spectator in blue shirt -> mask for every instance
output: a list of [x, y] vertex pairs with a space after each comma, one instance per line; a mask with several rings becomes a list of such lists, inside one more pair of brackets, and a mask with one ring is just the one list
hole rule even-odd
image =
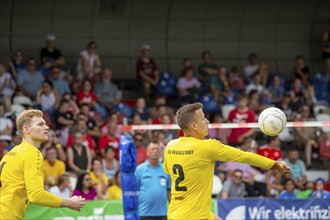
[[288, 165], [291, 168], [292, 172], [285, 177], [294, 181], [296, 187], [302, 190], [305, 188], [304, 186], [307, 181], [306, 168], [305, 163], [301, 160], [299, 158], [299, 153], [298, 149], [294, 148], [291, 148], [288, 153], [288, 158], [287, 158], [284, 160]]
[[318, 178], [318, 180], [317, 178], [315, 182], [316, 184], [316, 190], [311, 196], [311, 198], [318, 199], [325, 199], [330, 200], [330, 192], [329, 192], [324, 189], [325, 181], [323, 178]]
[[296, 194], [294, 193], [295, 187], [294, 181], [290, 179], [286, 179], [288, 180], [285, 180], [284, 187], [285, 190], [280, 193], [278, 197], [280, 199], [296, 199]]
[[167, 202], [169, 198], [170, 182], [169, 176], [165, 173], [162, 165], [159, 161], [162, 151], [158, 142], [157, 141], [153, 141], [148, 144], [147, 148], [147, 152], [148, 160], [141, 164], [136, 168], [135, 175], [137, 180], [139, 193], [139, 212], [140, 220], [167, 220]]

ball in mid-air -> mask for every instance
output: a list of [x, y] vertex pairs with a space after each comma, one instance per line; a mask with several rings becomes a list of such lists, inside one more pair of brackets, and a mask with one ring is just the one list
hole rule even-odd
[[281, 133], [285, 128], [287, 121], [287, 119], [284, 113], [281, 109], [274, 107], [269, 107], [262, 111], [258, 119], [258, 124], [260, 128], [261, 131], [265, 134], [269, 136], [275, 136]]

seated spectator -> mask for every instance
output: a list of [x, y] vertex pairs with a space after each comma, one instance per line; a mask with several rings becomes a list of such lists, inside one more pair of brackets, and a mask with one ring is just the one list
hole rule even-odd
[[297, 114], [298, 106], [294, 105], [293, 100], [293, 94], [290, 92], [285, 92], [283, 96], [283, 97], [282, 101], [276, 104], [275, 107], [276, 107], [282, 110], [286, 116], [288, 121], [294, 121], [296, 118]]
[[152, 121], [152, 124], [161, 124], [162, 117], [166, 114], [169, 114], [171, 117], [171, 121], [173, 124], [173, 119], [172, 115], [173, 116], [170, 112], [171, 112], [167, 106], [165, 105], [157, 105], [156, 107], [157, 111], [155, 115], [154, 113], [154, 117]]
[[283, 190], [282, 177], [283, 177], [281, 173], [277, 170], [271, 170], [268, 177], [266, 177], [265, 182], [267, 186], [268, 196], [273, 198], [277, 198], [279, 195]]
[[[228, 129], [216, 128], [210, 128], [209, 131], [209, 138], [217, 139], [218, 140], [222, 143], [224, 144], [228, 144], [228, 137], [229, 133]], [[220, 123], [218, 124], [224, 123], [224, 120], [221, 114], [219, 113], [215, 115], [214, 116], [212, 122], [213, 123]]]
[[92, 180], [93, 186], [95, 188], [103, 194], [105, 194], [108, 187], [108, 180], [107, 176], [103, 171], [102, 161], [100, 158], [96, 157], [92, 159], [92, 169], [90, 173], [89, 171], [89, 174]]
[[119, 139], [116, 135], [116, 131], [118, 126], [114, 121], [109, 121], [107, 124], [107, 134], [103, 136], [99, 139], [98, 145], [98, 149], [102, 156], [103, 157], [104, 157], [105, 149], [108, 146], [112, 146], [115, 150], [115, 158], [118, 159], [119, 157]]
[[40, 90], [39, 90], [37, 94], [35, 103], [43, 112], [47, 112], [51, 118], [52, 120], [53, 118], [53, 114], [56, 108], [57, 109], [59, 106], [61, 97], [60, 96], [58, 92], [54, 87], [51, 81], [47, 80], [45, 80], [42, 84], [42, 86]]
[[[228, 118], [228, 122], [237, 123], [242, 123], [255, 122], [256, 120], [255, 114], [252, 110], [248, 108], [248, 97], [244, 94], [240, 94], [238, 98], [238, 103], [236, 108], [231, 111], [230, 112]], [[242, 142], [245, 137], [249, 137], [253, 135], [255, 132], [255, 128], [234, 128], [236, 129], [232, 129], [228, 138], [228, 143], [232, 146], [237, 146]]]
[[259, 69], [259, 64], [257, 63], [259, 63], [257, 54], [253, 53], [251, 53], [248, 58], [249, 62], [249, 63], [246, 67], [245, 65], [244, 71], [244, 75], [246, 79], [250, 79], [250, 78], [252, 75], [253, 74]]
[[313, 192], [310, 198], [317, 199], [325, 199], [329, 201], [330, 199], [330, 192], [326, 191], [324, 188], [325, 184], [325, 180], [322, 178], [318, 178], [315, 182], [315, 188], [316, 188], [315, 192]]
[[294, 181], [290, 179], [286, 179], [284, 183], [284, 190], [279, 194], [278, 198], [281, 199], [296, 199], [296, 193], [294, 192], [295, 188], [295, 186]]
[[177, 88], [179, 92], [179, 98], [181, 105], [187, 104], [188, 103], [192, 103], [198, 100], [199, 93], [201, 90], [201, 84], [193, 75], [193, 69], [191, 68], [187, 68], [189, 69], [186, 69], [182, 77], [179, 78], [177, 82]]
[[224, 182], [220, 197], [223, 199], [232, 198], [243, 198], [245, 195], [245, 185], [243, 182], [243, 172], [240, 170], [234, 170], [232, 175], [233, 179], [231, 180], [227, 180]]
[[103, 198], [101, 192], [97, 191], [92, 185], [92, 180], [89, 174], [85, 172], [82, 172], [78, 177], [77, 184], [75, 189], [73, 192], [73, 196], [80, 196], [86, 200], [102, 200]]
[[268, 79], [270, 74], [269, 72], [269, 68], [267, 64], [265, 63], [261, 63], [259, 69], [258, 73], [259, 72], [260, 73], [261, 81], [261, 85], [265, 88], [267, 87]]
[[86, 80], [82, 83], [82, 87], [78, 93], [77, 96], [76, 100], [78, 105], [84, 104], [88, 104], [91, 107], [96, 108], [96, 97], [92, 89], [92, 84], [90, 80]]
[[[164, 130], [165, 138], [165, 142], [167, 143], [171, 140], [178, 138], [178, 132], [176, 130], [168, 129], [166, 130]], [[164, 114], [161, 119], [161, 124], [167, 125], [171, 125], [173, 124], [172, 120], [173, 121], [170, 115], [168, 114]]]
[[271, 95], [271, 100], [272, 104], [277, 105], [281, 103], [285, 90], [285, 89], [281, 84], [281, 79], [279, 75], [274, 75], [272, 79], [271, 85], [268, 88], [269, 91]]
[[[61, 135], [59, 131], [55, 131], [50, 129], [48, 132], [48, 136], [49, 136], [48, 140], [46, 142], [42, 143], [39, 149], [44, 157], [46, 157], [46, 151], [50, 148], [56, 148], [57, 157], [56, 158], [64, 162], [66, 162], [66, 153], [64, 150], [63, 146], [60, 142], [60, 135]], [[64, 147], [66, 147], [65, 145]]]
[[107, 200], [122, 200], [122, 191], [121, 184], [120, 173], [118, 170], [115, 175], [115, 179], [114, 184], [107, 189]]
[[[171, 115], [172, 118], [174, 114], [174, 112], [173, 108], [169, 107], [167, 103], [166, 98], [165, 96], [157, 96], [153, 104], [153, 106], [148, 108], [151, 119], [153, 120], [159, 117], [160, 113], [159, 115], [159, 106], [165, 106], [165, 110], [161, 109], [163, 111]], [[152, 122], [153, 124], [155, 123], [153, 122]], [[159, 120], [160, 122], [160, 119]]]
[[229, 83], [228, 82], [226, 76], [227, 72], [227, 68], [225, 66], [221, 66], [217, 68], [217, 72], [216, 74], [211, 76], [210, 79], [210, 89], [213, 95], [217, 101], [221, 101], [223, 96], [223, 92], [225, 91], [225, 87], [227, 87]]
[[12, 134], [14, 129], [14, 125], [13, 121], [9, 116], [5, 116], [6, 110], [5, 112], [5, 107], [1, 101], [0, 102], [0, 141], [6, 141], [10, 142], [12, 139]]
[[100, 80], [95, 84], [94, 88], [94, 92], [96, 96], [98, 103], [99, 103], [108, 110], [112, 109], [113, 105], [118, 103], [121, 98], [121, 92], [118, 88], [118, 86], [111, 81], [112, 79], [112, 69], [106, 67], [102, 69], [101, 76]]
[[156, 62], [155, 61], [151, 56], [150, 49], [150, 45], [143, 45], [141, 49], [141, 55], [136, 64], [136, 70], [138, 79], [142, 85], [143, 89], [143, 93], [146, 100], [149, 101], [150, 99], [151, 92], [156, 86], [159, 80], [159, 74]]
[[81, 70], [84, 62], [85, 63], [90, 65], [87, 65], [88, 69], [88, 79], [90, 80], [94, 78], [95, 76], [101, 72], [101, 65], [102, 65], [100, 57], [97, 51], [97, 46], [96, 42], [90, 41], [92, 42], [89, 42], [86, 49], [80, 52], [78, 61], [77, 68], [78, 78], [82, 77], [81, 78], [80, 80], [84, 80], [82, 75], [81, 77], [79, 73]]
[[[2, 141], [3, 142], [7, 145], [4, 146], [3, 155], [5, 155], [7, 153], [17, 145], [19, 145], [22, 141], [22, 140], [19, 134], [18, 133], [17, 131], [13, 136], [11, 141], [4, 141], [0, 139], [0, 146]], [[0, 151], [0, 158], [2, 157]], [[0, 121], [2, 120], [0, 117]]]
[[[85, 121], [86, 126], [87, 130], [87, 134], [91, 136], [94, 140], [96, 143], [102, 135], [101, 131], [97, 125], [96, 121], [91, 117], [87, 114], [86, 115], [85, 108], [88, 109], [89, 109], [89, 106], [85, 104], [82, 104], [80, 107], [81, 111], [80, 112], [77, 116], [77, 121]], [[83, 108], [84, 110], [82, 110]], [[88, 113], [90, 113], [89, 111]]]
[[260, 93], [264, 90], [264, 86], [262, 84], [260, 71], [259, 73], [258, 71], [254, 73], [251, 76], [251, 82], [247, 85], [245, 93], [246, 92], [248, 95], [250, 91], [255, 89], [256, 90]]
[[14, 76], [18, 76], [16, 75], [22, 71], [22, 70], [26, 69], [26, 65], [24, 61], [24, 59], [23, 52], [20, 50], [16, 50], [14, 53], [14, 54], [9, 62], [9, 72]]
[[212, 62], [212, 55], [210, 51], [204, 51], [202, 54], [202, 58], [203, 62], [198, 66], [198, 74], [197, 79], [201, 82], [201, 86], [207, 93], [207, 91], [209, 88], [209, 81], [211, 76], [216, 74], [217, 72], [218, 65]]
[[313, 86], [311, 85], [304, 86], [299, 78], [296, 78], [293, 82], [292, 88], [291, 91], [293, 94], [293, 103], [294, 103], [298, 106], [302, 105], [303, 104], [309, 104], [309, 105], [317, 103], [316, 97], [315, 96], [315, 92]]
[[27, 66], [26, 70], [22, 70], [17, 76], [17, 82], [19, 90], [20, 91], [26, 96], [30, 97], [34, 101], [37, 94], [37, 93], [40, 89], [44, 80], [44, 78], [42, 74], [38, 71], [37, 72], [36, 66], [37, 64], [35, 59], [30, 57], [27, 61]]
[[305, 182], [304, 187], [301, 191], [296, 194], [296, 198], [299, 199], [306, 199], [310, 198], [313, 192], [314, 184], [312, 181], [307, 181], [309, 182]]
[[65, 64], [65, 60], [60, 50], [56, 48], [55, 49], [55, 44], [56, 36], [52, 34], [48, 34], [46, 38], [46, 47], [42, 48], [40, 52], [40, 57], [41, 63], [43, 67], [43, 71], [45, 74], [45, 76], [48, 76], [50, 72], [51, 67], [56, 66], [64, 66]]
[[56, 89], [61, 97], [65, 96], [63, 95], [71, 92], [68, 81], [62, 78], [61, 77], [61, 69], [57, 66], [53, 66], [51, 69], [49, 77], [49, 80], [53, 83], [54, 89]]
[[231, 71], [229, 75], [229, 86], [233, 91], [234, 89], [235, 94], [241, 93], [241, 92], [245, 91], [246, 84], [245, 86], [244, 80], [241, 76], [239, 70], [240, 69], [236, 66], [232, 66]]
[[237, 170], [241, 170], [242, 172], [243, 178], [243, 182], [245, 185], [245, 190], [247, 194], [246, 197], [266, 197], [267, 188], [265, 183], [257, 181], [254, 180], [255, 174], [259, 173], [258, 172], [248, 164], [245, 164], [233, 162], [226, 162], [225, 165], [227, 173], [227, 180], [233, 180], [237, 174], [233, 173]]
[[[237, 92], [233, 89], [232, 89], [229, 87], [225, 87], [225, 91], [224, 89], [222, 104], [225, 105], [237, 105], [238, 103], [238, 95], [236, 94]], [[244, 92], [239, 92], [237, 93], [241, 94]]]
[[134, 138], [134, 142], [136, 147], [137, 161], [137, 165], [138, 165], [144, 162], [147, 158], [147, 152], [145, 146], [143, 145], [144, 137], [143, 135], [139, 133], [135, 133]]
[[255, 89], [254, 89], [250, 91], [248, 95], [249, 99], [249, 103], [248, 106], [254, 113], [255, 111], [255, 114], [259, 115], [260, 111], [261, 113], [262, 108], [259, 102], [260, 100], [260, 93]]
[[263, 145], [259, 147], [257, 153], [260, 155], [276, 161], [281, 160], [282, 160], [282, 152], [280, 148], [280, 144], [281, 144], [278, 136], [267, 136], [267, 144]]
[[298, 189], [303, 190], [307, 181], [306, 168], [305, 163], [301, 160], [299, 158], [299, 153], [298, 149], [292, 148], [290, 148], [288, 153], [288, 157], [284, 160], [291, 169], [291, 173], [285, 177], [293, 180], [295, 185]]
[[[298, 146], [304, 146], [304, 149], [306, 164], [307, 169], [310, 169], [312, 166], [312, 150], [317, 147], [316, 137], [315, 136], [315, 128], [311, 127], [295, 127], [294, 130], [295, 130], [296, 138]], [[311, 116], [311, 109], [309, 105], [306, 104], [301, 106], [300, 113], [301, 113], [297, 120], [300, 121], [314, 121], [314, 120]]]
[[305, 64], [305, 59], [303, 55], [299, 54], [298, 54], [295, 59], [295, 65], [292, 69], [292, 71], [291, 80], [293, 81], [296, 79], [300, 79], [305, 86], [311, 83], [309, 67]]
[[68, 174], [62, 174], [59, 178], [57, 184], [53, 186], [49, 189], [49, 192], [53, 194], [62, 198], [70, 198], [72, 193], [72, 188], [70, 179], [70, 175]]
[[87, 145], [85, 143], [84, 145], [83, 137], [84, 139], [84, 134], [78, 131], [78, 132], [74, 133], [73, 138], [73, 143], [72, 147], [67, 148], [67, 152], [68, 168], [75, 173], [79, 173], [90, 170], [91, 166], [91, 155]]
[[63, 100], [68, 102], [68, 112], [72, 113], [75, 118], [77, 115], [80, 111], [80, 110], [74, 98], [72, 93], [71, 92], [67, 92], [69, 93], [65, 93], [62, 97], [61, 95], [62, 99], [60, 100], [63, 101]]
[[16, 87], [16, 83], [11, 74], [5, 71], [5, 67], [3, 63], [0, 62], [0, 102], [2, 102], [6, 105], [5, 106], [6, 111], [10, 111], [12, 102], [11, 99], [15, 91]]
[[139, 97], [136, 101], [136, 105], [134, 106], [136, 106], [133, 110], [133, 115], [135, 112], [140, 115], [140, 117], [143, 121], [148, 122], [150, 119], [150, 117], [148, 109], [146, 105], [146, 101], [143, 97]]
[[116, 173], [119, 169], [119, 162], [116, 158], [115, 160], [115, 149], [111, 146], [107, 146], [104, 151], [104, 156], [102, 160], [103, 168], [104, 172], [106, 175], [110, 183], [113, 184], [115, 175]]
[[[94, 78], [95, 76], [92, 70], [91, 69], [90, 64], [88, 60], [85, 59], [81, 61], [81, 67], [79, 71], [77, 71], [75, 78], [71, 79], [74, 81], [70, 84], [75, 85], [71, 87], [74, 87], [79, 86], [83, 81], [87, 80], [94, 81]], [[75, 92], [75, 89], [74, 90]]]
[[60, 160], [57, 159], [57, 151], [55, 147], [48, 147], [46, 151], [46, 155], [43, 167], [44, 176], [45, 180], [45, 187], [48, 188], [57, 184], [58, 180], [61, 175], [65, 173], [66, 167], [64, 162]]

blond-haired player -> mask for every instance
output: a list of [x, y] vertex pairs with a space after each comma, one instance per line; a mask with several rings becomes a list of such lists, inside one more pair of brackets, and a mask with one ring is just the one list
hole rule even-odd
[[224, 144], [214, 139], [204, 139], [208, 134], [208, 122], [202, 110], [203, 106], [200, 102], [183, 106], [178, 110], [176, 114], [178, 125], [184, 131], [184, 136], [169, 142], [166, 148], [164, 157], [164, 169], [166, 173], [170, 174], [172, 182], [171, 195], [171, 200], [168, 210], [168, 219], [221, 219], [211, 213], [211, 195], [214, 171], [214, 165], [215, 161], [233, 161], [248, 164], [266, 169], [275, 168], [279, 170], [283, 173], [290, 173], [290, 168], [282, 161], [274, 161], [264, 157], [251, 153], [242, 151]]
[[43, 118], [43, 113], [38, 110], [24, 110], [18, 117], [16, 122], [19, 133], [22, 138], [22, 143], [14, 147], [11, 151], [6, 154], [0, 162], [0, 219], [23, 219], [27, 207], [29, 202], [45, 206], [58, 208], [59, 207], [66, 207], [79, 211], [85, 203], [84, 199], [79, 197], [74, 197], [66, 199], [53, 195], [44, 190], [43, 165], [43, 157], [41, 153], [38, 149], [41, 144], [42, 143], [48, 140], [48, 132], [49, 128]]

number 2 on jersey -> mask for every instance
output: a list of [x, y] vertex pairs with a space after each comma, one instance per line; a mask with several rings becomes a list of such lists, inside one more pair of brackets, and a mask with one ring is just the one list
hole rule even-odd
[[184, 174], [182, 166], [179, 164], [174, 164], [173, 167], [173, 172], [176, 176], [178, 173], [179, 177], [176, 179], [175, 186], [176, 191], [187, 191], [187, 187], [183, 186], [179, 186], [179, 185], [184, 179]]
[[[3, 162], [0, 166], [0, 176], [1, 178], [1, 173], [3, 168], [6, 163], [7, 162]], [[0, 187], [2, 187], [2, 184], [0, 179]]]

